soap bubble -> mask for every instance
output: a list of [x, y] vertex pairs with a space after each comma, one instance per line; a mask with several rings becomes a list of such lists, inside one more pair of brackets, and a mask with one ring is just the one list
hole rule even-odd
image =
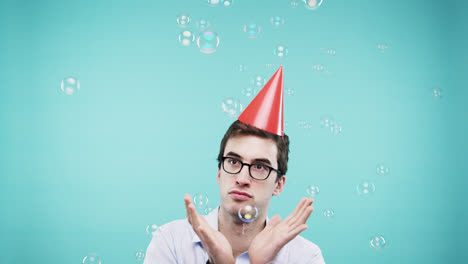
[[382, 175], [383, 176], [388, 175], [389, 171], [389, 168], [387, 167], [383, 164], [378, 164], [376, 167], [376, 172], [378, 175]]
[[213, 209], [212, 207], [208, 207], [204, 209], [205, 216], [206, 215], [207, 215], [214, 210]]
[[195, 39], [195, 35], [190, 31], [187, 30], [182, 32], [179, 35], [179, 43], [180, 43], [184, 46], [189, 46], [193, 43]]
[[323, 72], [325, 68], [325, 66], [321, 64], [315, 64], [317, 65], [313, 65], [313, 70], [319, 72]]
[[281, 58], [287, 56], [288, 54], [288, 48], [286, 46], [282, 45], [279, 45], [274, 49], [273, 54]]
[[285, 21], [284, 18], [283, 18], [279, 16], [272, 16], [270, 20], [271, 24], [272, 24], [273, 28], [278, 28], [282, 25], [283, 25]]
[[79, 91], [80, 87], [80, 83], [79, 80], [73, 77], [67, 77], [69, 78], [64, 78], [61, 83], [60, 90], [60, 92], [70, 96], [75, 94]]
[[185, 14], [180, 14], [177, 18], [177, 24], [181, 27], [185, 27], [190, 23], [191, 19], [189, 15]]
[[328, 218], [332, 218], [334, 215], [334, 210], [332, 209], [324, 209], [323, 211], [323, 215]]
[[298, 127], [302, 129], [308, 129], [312, 128], [312, 123], [309, 121], [305, 120], [301, 120], [299, 121], [298, 122]]
[[441, 88], [437, 87], [436, 87], [432, 89], [432, 97], [436, 100], [440, 99], [441, 97], [442, 99], [443, 92]]
[[201, 209], [205, 208], [207, 206], [209, 199], [208, 201], [208, 197], [206, 193], [196, 193], [193, 197], [193, 202], [196, 207], [196, 208]]
[[215, 7], [219, 5], [220, 4], [220, 0], [206, 0], [207, 4], [210, 6]]
[[254, 87], [258, 89], [262, 89], [266, 83], [266, 79], [261, 75], [256, 75], [252, 77], [250, 81], [251, 84], [255, 86]]
[[321, 6], [321, 5], [323, 1], [324, 0], [303, 0], [304, 4], [306, 8], [306, 9], [310, 10], [314, 10]]
[[199, 19], [196, 23], [196, 25], [199, 30], [199, 31], [203, 31], [209, 28], [210, 27], [210, 23], [207, 19], [203, 18]]
[[375, 186], [372, 182], [365, 180], [364, 179], [356, 188], [357, 194], [361, 196], [366, 197], [374, 193], [375, 191]]
[[89, 254], [83, 258], [82, 263], [83, 264], [101, 264], [101, 258], [95, 254]]
[[153, 237], [158, 229], [158, 226], [155, 224], [151, 224], [146, 227], [146, 231], [147, 237], [148, 235], [151, 239]]
[[385, 247], [386, 243], [386, 242], [383, 236], [381, 235], [375, 235], [370, 238], [370, 243], [371, 247], [372, 247], [376, 249], [383, 249]]
[[319, 49], [322, 51], [320, 53], [324, 55], [329, 55], [334, 56], [336, 53], [335, 49], [329, 48], [323, 48]]
[[295, 90], [293, 88], [289, 88], [285, 90], [285, 93], [289, 96], [291, 96], [295, 94]]
[[222, 3], [224, 7], [228, 7], [232, 6], [234, 1], [232, 0], [223, 0]]
[[215, 32], [207, 30], [207, 31], [202, 32], [197, 39], [197, 46], [199, 47], [200, 51], [206, 54], [214, 53], [217, 49], [219, 45], [220, 41], [220, 40], [218, 36]]
[[320, 122], [321, 127], [324, 128], [330, 129], [331, 126], [335, 123], [333, 117], [326, 115], [325, 115], [321, 117]]
[[262, 28], [255, 23], [251, 22], [245, 25], [244, 24], [243, 31], [248, 34], [247, 35], [248, 38], [254, 38], [258, 37], [259, 34]]
[[247, 88], [243, 88], [242, 93], [244, 96], [249, 97], [255, 94], [255, 89], [251, 87], [245, 87]]
[[145, 251], [142, 249], [138, 249], [135, 254], [137, 262], [138, 260], [139, 262], [144, 260], [145, 256]]
[[239, 72], [243, 72], [247, 71], [248, 67], [245, 65], [240, 64], [238, 67]]
[[291, 0], [290, 5], [292, 8], [296, 8], [298, 5], [298, 1], [296, 0]]
[[342, 128], [341, 125], [337, 124], [338, 123], [335, 123], [331, 124], [329, 128], [331, 133], [335, 135], [337, 135], [341, 133], [342, 132]]
[[387, 48], [388, 50], [388, 44], [386, 43], [379, 43], [377, 46], [377, 48], [379, 51], [383, 53], [383, 51], [384, 53]]
[[307, 196], [310, 197], [314, 197], [318, 195], [319, 194], [319, 190], [318, 186], [311, 185], [307, 187], [306, 192]]
[[238, 99], [228, 98], [222, 102], [222, 108], [224, 113], [228, 116], [232, 118], [236, 118], [241, 114], [243, 110], [243, 106], [239, 100]]
[[256, 220], [258, 216], [258, 210], [255, 206], [251, 205], [246, 205], [242, 207], [241, 207], [238, 212], [238, 215], [241, 221], [245, 222], [243, 223], [248, 223], [252, 222]]

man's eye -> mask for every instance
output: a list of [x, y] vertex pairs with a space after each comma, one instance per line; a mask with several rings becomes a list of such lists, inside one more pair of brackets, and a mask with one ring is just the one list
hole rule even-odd
[[265, 170], [268, 168], [265, 166], [260, 164], [256, 164], [255, 167], [255, 169], [260, 170]]
[[234, 159], [231, 159], [229, 160], [230, 164], [235, 165], [239, 162], [238, 161]]

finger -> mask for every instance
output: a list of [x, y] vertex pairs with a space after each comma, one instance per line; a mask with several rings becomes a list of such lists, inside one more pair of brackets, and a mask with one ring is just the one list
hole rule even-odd
[[306, 207], [307, 207], [307, 203], [310, 202], [307, 198], [302, 198], [298, 204], [296, 208], [290, 216], [289, 216], [284, 220], [290, 225], [296, 225], [294, 224], [298, 221], [297, 220], [303, 212]]
[[184, 197], [185, 204], [186, 208], [187, 216], [188, 219], [190, 224], [195, 228], [197, 228], [199, 225], [199, 221], [198, 214], [196, 211], [196, 209], [192, 202], [191, 198], [189, 194], [186, 194]]
[[301, 208], [301, 209], [298, 214], [298, 219], [303, 219], [304, 215], [309, 214], [311, 213], [309, 212], [308, 212], [312, 206], [313, 200], [312, 198], [307, 198], [305, 202]]
[[289, 234], [291, 238], [291, 239], [295, 237], [303, 231], [309, 228], [308, 227], [306, 224], [302, 224], [300, 225], [299, 225], [290, 231]]
[[305, 224], [307, 220], [310, 216], [310, 215], [313, 211], [314, 208], [310, 205], [307, 207], [306, 207], [302, 215], [300, 216], [299, 216], [298, 220], [298, 224]]
[[189, 223], [192, 224], [190, 211], [188, 207], [189, 203], [190, 205], [191, 198], [189, 194], [185, 194], [184, 197], [184, 202], [186, 211], [186, 215]]

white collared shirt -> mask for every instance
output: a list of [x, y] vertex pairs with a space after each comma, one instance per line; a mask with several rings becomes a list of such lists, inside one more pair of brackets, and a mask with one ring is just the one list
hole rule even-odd
[[[187, 219], [171, 221], [160, 227], [155, 233], [147, 249], [144, 264], [205, 264], [209, 258], [198, 237]], [[280, 250], [272, 263], [277, 264], [323, 264], [325, 263], [320, 250], [318, 246], [304, 238], [298, 235]], [[219, 206], [210, 213], [204, 217], [213, 229], [218, 230], [218, 216]], [[246, 264], [250, 263], [247, 251], [237, 257], [235, 264]]]

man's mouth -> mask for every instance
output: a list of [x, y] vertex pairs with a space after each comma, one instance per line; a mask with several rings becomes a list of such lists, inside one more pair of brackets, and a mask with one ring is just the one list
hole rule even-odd
[[245, 192], [237, 191], [232, 191], [230, 192], [231, 198], [233, 198], [235, 200], [246, 200], [251, 198], [251, 195]]

